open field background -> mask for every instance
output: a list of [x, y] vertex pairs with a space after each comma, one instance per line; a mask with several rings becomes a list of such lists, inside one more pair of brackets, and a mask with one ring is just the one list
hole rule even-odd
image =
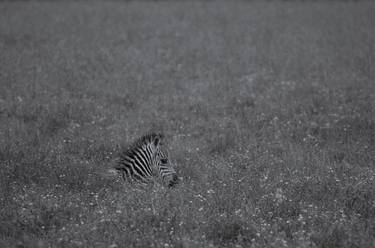
[[[163, 2], [70, 2], [66, 3], [30, 2], [0, 3], [0, 247], [320, 247], [375, 247], [375, 229], [375, 3], [308, 2], [304, 3], [261, 2], [248, 3], [236, 2], [185, 3]], [[164, 130], [171, 157], [183, 182], [175, 189], [169, 190], [156, 185], [145, 191], [137, 190], [103, 173], [109, 167], [120, 146], [124, 146], [149, 130]]]

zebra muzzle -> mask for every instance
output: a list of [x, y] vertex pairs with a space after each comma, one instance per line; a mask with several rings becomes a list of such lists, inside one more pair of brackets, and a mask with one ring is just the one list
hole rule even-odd
[[170, 187], [174, 187], [177, 183], [178, 184], [179, 179], [177, 175], [175, 173], [172, 178], [169, 182], [168, 186]]

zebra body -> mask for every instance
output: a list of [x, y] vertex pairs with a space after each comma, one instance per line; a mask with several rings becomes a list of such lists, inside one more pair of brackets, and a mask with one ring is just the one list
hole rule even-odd
[[160, 178], [165, 185], [172, 187], [177, 183], [178, 179], [175, 171], [169, 162], [168, 153], [164, 151], [161, 142], [163, 138], [162, 134], [151, 133], [141, 137], [128, 149], [120, 154], [119, 158], [115, 167], [116, 170], [122, 174], [125, 181], [135, 181], [143, 183], [147, 183], [155, 178]]

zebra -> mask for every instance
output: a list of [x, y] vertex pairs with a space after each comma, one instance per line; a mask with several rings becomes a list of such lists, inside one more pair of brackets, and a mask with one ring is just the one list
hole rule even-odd
[[167, 151], [163, 149], [162, 140], [165, 137], [160, 133], [149, 133], [137, 139], [127, 150], [120, 153], [116, 164], [114, 168], [116, 171], [121, 173], [124, 180], [127, 181], [134, 181], [146, 184], [155, 178], [159, 177], [165, 186], [174, 187], [178, 182], [178, 177], [169, 160]]

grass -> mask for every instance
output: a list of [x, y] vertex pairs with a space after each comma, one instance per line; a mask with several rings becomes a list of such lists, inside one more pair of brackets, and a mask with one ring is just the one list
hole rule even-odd
[[[0, 6], [0, 246], [5, 247], [350, 247], [373, 247], [375, 243], [375, 43], [375, 5], [370, 2], [169, 2], [2, 2]], [[180, 185], [171, 191], [155, 184], [147, 190], [139, 190], [103, 173], [112, 163], [118, 149], [150, 130], [163, 131], [178, 174], [183, 178]]]

